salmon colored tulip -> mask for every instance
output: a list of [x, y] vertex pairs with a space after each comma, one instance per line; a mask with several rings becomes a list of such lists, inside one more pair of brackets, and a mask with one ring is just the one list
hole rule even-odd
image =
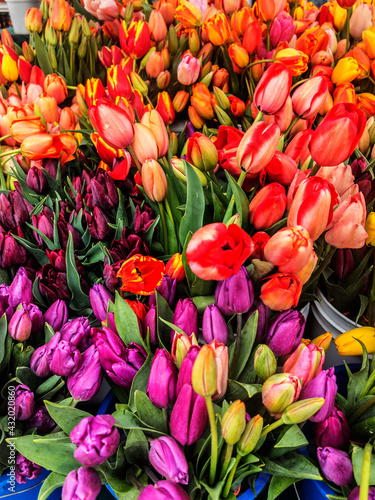
[[271, 309], [277, 311], [284, 311], [297, 306], [302, 290], [302, 283], [300, 279], [292, 274], [284, 273], [278, 273], [268, 277], [266, 283], [261, 288], [260, 300]]
[[63, 145], [61, 153], [61, 164], [64, 165], [65, 163], [74, 159], [74, 153], [76, 152], [77, 148], [77, 140], [71, 134], [65, 133], [61, 133], [58, 137], [62, 144]]
[[43, 94], [37, 98], [34, 102], [34, 110], [36, 114], [41, 114], [45, 122], [50, 123], [54, 123], [59, 121], [59, 112], [56, 99], [45, 94]]
[[242, 139], [238, 147], [236, 159], [239, 166], [249, 174], [256, 175], [267, 165], [272, 158], [276, 150], [280, 136], [280, 130], [276, 124], [272, 124], [268, 125], [262, 122], [258, 122], [249, 128]]
[[253, 224], [255, 229], [258, 230], [267, 229], [280, 220], [284, 215], [286, 207], [286, 199], [285, 188], [280, 184], [276, 182], [272, 182], [261, 189], [255, 196], [251, 202], [249, 208], [249, 215], [250, 223]]
[[356, 194], [358, 191], [358, 185], [354, 183], [355, 178], [352, 172], [351, 166], [349, 165], [340, 164], [334, 167], [324, 167], [320, 168], [316, 175], [316, 176], [324, 179], [328, 181], [335, 187], [336, 191], [340, 198], [341, 202], [345, 200], [347, 196]]
[[72, 21], [70, 7], [69, 3], [64, 0], [54, 0], [52, 6], [50, 10], [50, 14], [49, 18], [50, 18], [51, 25], [55, 30], [60, 31], [65, 31], [65, 32], [69, 31]]
[[31, 115], [33, 116], [30, 116], [13, 121], [13, 122], [10, 128], [10, 133], [17, 143], [22, 143], [24, 140], [26, 138], [33, 135], [43, 133], [45, 130], [45, 126], [42, 124], [40, 116]]
[[125, 20], [121, 24], [119, 32], [119, 39], [121, 47], [125, 54], [134, 59], [138, 59], [146, 55], [150, 48], [151, 42], [150, 29], [148, 23], [141, 21], [132, 21], [128, 28]]
[[214, 339], [214, 340], [207, 344], [212, 351], [213, 352], [216, 365], [217, 382], [216, 386], [216, 390], [212, 397], [213, 401], [222, 398], [225, 394], [227, 389], [228, 375], [228, 347]]
[[153, 201], [158, 203], [164, 200], [166, 196], [167, 192], [167, 181], [166, 176], [161, 166], [156, 160], [152, 159], [148, 159], [143, 162], [141, 172], [142, 180], [142, 184], [145, 190], [147, 196]]
[[313, 251], [313, 243], [309, 235], [308, 231], [301, 226], [294, 226], [281, 229], [274, 234], [267, 243], [264, 249], [264, 255], [267, 261], [279, 267], [279, 272], [296, 274], [303, 269], [308, 262]]
[[35, 31], [39, 33], [42, 31], [43, 27], [43, 16], [41, 11], [37, 8], [33, 7], [28, 9], [25, 16], [25, 25], [28, 31], [33, 32]]
[[283, 49], [277, 52], [275, 56], [275, 62], [281, 63], [288, 68], [293, 76], [297, 76], [303, 73], [307, 70], [308, 66], [309, 58], [306, 54], [301, 51], [291, 48], [286, 48], [288, 49]]
[[353, 12], [350, 18], [350, 35], [356, 40], [360, 40], [364, 31], [371, 27], [373, 23], [374, 13], [374, 6], [370, 4], [364, 3], [359, 5]]
[[149, 20], [149, 24], [151, 39], [155, 42], [160, 42], [164, 40], [167, 34], [167, 26], [164, 20], [163, 16], [161, 12], [157, 10], [152, 10], [150, 16]]
[[310, 278], [315, 268], [318, 261], [318, 258], [315, 252], [313, 251], [307, 263], [300, 271], [296, 273], [296, 276], [301, 280], [302, 284], [305, 284]]
[[62, 109], [60, 114], [59, 123], [60, 127], [65, 130], [73, 130], [75, 127], [77, 120], [76, 114], [75, 114], [71, 108], [67, 107]]
[[333, 216], [333, 208], [338, 203], [339, 199], [334, 186], [329, 182], [321, 178], [315, 177], [309, 177], [302, 181], [298, 187], [293, 199], [288, 216], [287, 225], [289, 227], [299, 225], [305, 228], [309, 233], [312, 240], [315, 241], [322, 233], [331, 221]]
[[165, 269], [164, 263], [150, 256], [135, 254], [124, 262], [121, 266], [116, 276], [121, 279], [122, 283], [121, 290], [128, 291], [135, 294], [147, 296], [153, 294], [157, 286], [159, 286], [163, 278]]
[[161, 53], [156, 51], [151, 53], [147, 62], [146, 67], [146, 71], [147, 75], [151, 78], [155, 78], [156, 79], [161, 72], [165, 69], [163, 57]]
[[348, 159], [353, 152], [357, 144], [363, 133], [366, 123], [366, 116], [364, 112], [353, 104], [341, 103], [336, 105], [329, 111], [312, 136], [309, 146], [312, 158], [318, 165], [325, 166], [334, 166]]
[[273, 63], [270, 67], [263, 75], [257, 85], [256, 88], [253, 99], [253, 103], [256, 108], [263, 113], [272, 115], [278, 113], [284, 105], [289, 95], [292, 82], [292, 73], [283, 64], [277, 63]]
[[180, 0], [179, 4], [176, 9], [175, 14], [175, 18], [184, 26], [188, 28], [193, 28], [198, 27], [202, 25], [202, 15], [198, 8], [194, 5], [186, 0]]
[[40, 133], [27, 138], [22, 142], [21, 147], [21, 152], [27, 159], [32, 160], [38, 160], [46, 158], [60, 158], [62, 150], [64, 146], [58, 136], [54, 136], [46, 133]]
[[110, 23], [116, 20], [119, 14], [119, 10], [117, 4], [115, 0], [84, 0], [83, 4], [86, 10], [95, 17], [100, 20], [105, 22]]
[[254, 54], [258, 52], [260, 48], [262, 40], [262, 25], [258, 22], [250, 22], [247, 26], [243, 36], [242, 44], [249, 54], [250, 55]]
[[324, 102], [328, 92], [328, 85], [324, 77], [320, 76], [313, 77], [306, 82], [298, 87], [293, 94], [292, 98], [293, 110], [296, 115], [304, 119], [309, 119], [315, 116]]
[[175, 118], [175, 112], [171, 98], [168, 92], [162, 92], [158, 94], [157, 104], [155, 109], [158, 111], [163, 120], [166, 125], [170, 125], [174, 122]]
[[169, 145], [169, 139], [167, 130], [163, 120], [161, 116], [157, 110], [153, 109], [153, 110], [145, 112], [141, 119], [141, 123], [149, 128], [152, 132], [154, 136], [157, 145], [158, 153], [158, 157], [162, 157], [167, 153]]
[[123, 109], [116, 105], [108, 99], [104, 98], [99, 98], [94, 106], [89, 107], [89, 116], [93, 126], [105, 142], [116, 149], [121, 149], [126, 147], [133, 141], [134, 131], [133, 125], [127, 113]]
[[270, 21], [276, 17], [280, 12], [284, 10], [285, 4], [285, 0], [258, 0], [257, 3], [260, 18], [264, 21]]
[[266, 124], [275, 123], [280, 129], [281, 133], [285, 132], [289, 127], [292, 121], [294, 115], [293, 112], [292, 101], [290, 96], [288, 96], [283, 107], [275, 114], [271, 115], [264, 115], [263, 120]]
[[63, 78], [55, 74], [51, 74], [46, 76], [44, 83], [44, 90], [48, 96], [53, 97], [56, 99], [57, 104], [61, 104], [68, 96], [67, 87], [65, 82]]
[[142, 164], [148, 159], [157, 160], [158, 156], [158, 149], [155, 137], [151, 129], [145, 125], [141, 123], [135, 123], [134, 126], [134, 138], [131, 146], [139, 162]]

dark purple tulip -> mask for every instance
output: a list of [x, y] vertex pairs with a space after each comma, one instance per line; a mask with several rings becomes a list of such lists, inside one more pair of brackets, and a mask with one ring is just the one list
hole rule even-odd
[[101, 322], [107, 319], [107, 311], [109, 302], [114, 303], [114, 299], [112, 294], [101, 284], [95, 283], [89, 293], [90, 300], [93, 311], [96, 318], [99, 322]]
[[138, 500], [191, 500], [191, 499], [187, 492], [180, 485], [166, 480], [162, 480], [154, 485], [149, 485], [144, 488], [139, 495]]
[[73, 429], [70, 434], [71, 441], [79, 447], [74, 452], [74, 457], [85, 466], [97, 466], [103, 463], [116, 451], [120, 441], [120, 435], [118, 429], [114, 427], [115, 419], [110, 415], [97, 415], [83, 418]]
[[254, 301], [254, 292], [252, 283], [249, 275], [245, 267], [242, 266], [237, 274], [232, 275], [230, 278], [218, 282], [215, 292], [215, 298], [216, 304], [224, 315], [231, 315], [239, 313], [246, 313], [252, 305]]
[[115, 292], [117, 284], [119, 283], [119, 278], [117, 278], [117, 272], [119, 268], [118, 264], [117, 263], [113, 265], [106, 264], [104, 267], [103, 274], [103, 278], [106, 286], [110, 291]]
[[150, 344], [154, 346], [158, 344], [157, 331], [156, 305], [151, 305], [149, 310], [147, 312], [143, 322], [143, 332], [145, 339], [148, 331], [149, 331], [149, 336]]
[[320, 466], [324, 476], [338, 486], [349, 486], [354, 479], [352, 462], [349, 456], [346, 452], [331, 447], [319, 448], [317, 450], [317, 455]]
[[147, 389], [147, 393], [152, 403], [159, 408], [167, 408], [174, 403], [176, 396], [177, 370], [174, 362], [170, 354], [164, 349], [157, 349], [152, 364]]
[[170, 419], [170, 427], [173, 437], [183, 446], [191, 444], [199, 440], [202, 436], [206, 428], [208, 420], [208, 417], [205, 399], [196, 393], [195, 392], [190, 384], [185, 384], [180, 391], [172, 411]]
[[269, 328], [266, 339], [266, 343], [271, 349], [276, 356], [284, 356], [290, 354], [297, 347], [301, 340], [303, 335], [306, 321], [302, 313], [296, 310], [289, 310], [278, 315]]
[[309, 419], [314, 422], [321, 422], [327, 418], [332, 412], [334, 406], [337, 390], [336, 377], [334, 373], [334, 368], [328, 368], [330, 369], [321, 371], [318, 375], [309, 382], [306, 385], [302, 390], [299, 398], [300, 400], [318, 397], [322, 397], [325, 398], [325, 402], [318, 412]]
[[109, 225], [110, 221], [104, 213], [100, 207], [96, 206], [93, 209], [92, 214], [90, 214], [86, 211], [84, 213], [89, 231], [90, 235], [97, 240], [102, 241], [109, 237], [112, 230]]
[[42, 471], [42, 467], [32, 462], [18, 452], [16, 460], [15, 472], [15, 476], [17, 483], [22, 484], [26, 483], [26, 479], [32, 480], [39, 476], [40, 472]]
[[27, 385], [18, 385], [15, 390], [15, 399], [14, 404], [15, 418], [18, 420], [27, 420], [31, 417], [34, 412], [35, 408], [34, 394]]
[[333, 257], [331, 266], [334, 272], [334, 276], [340, 280], [345, 278], [354, 270], [355, 266], [355, 262], [353, 254], [351, 249], [338, 249]]
[[[196, 306], [194, 304], [192, 299], [187, 298], [185, 299], [180, 299], [177, 303], [173, 316], [172, 321], [173, 324], [183, 330], [188, 337], [194, 332], [197, 336], [198, 328], [198, 314]], [[175, 334], [175, 330], [171, 330], [171, 343]]]
[[186, 142], [195, 132], [195, 129], [193, 125], [189, 120], [186, 124], [185, 133], [185, 138]]
[[49, 324], [54, 331], [59, 331], [68, 320], [68, 309], [65, 302], [62, 300], [58, 299], [49, 307], [44, 315], [44, 321]]
[[[156, 287], [156, 291], [167, 301], [170, 306], [173, 304], [175, 297], [177, 285], [177, 279], [171, 278], [166, 274], [165, 274], [160, 285]], [[149, 297], [149, 306], [156, 305], [156, 300], [155, 293]]]
[[48, 158], [47, 159], [43, 159], [42, 162], [43, 167], [50, 175], [56, 179], [58, 167], [58, 162], [56, 159], [52, 159]]
[[0, 221], [2, 226], [7, 230], [11, 230], [18, 226], [22, 226], [29, 218], [29, 215], [25, 201], [21, 194], [17, 191], [9, 191], [8, 197], [3, 193], [0, 194]]
[[5, 284], [1, 284], [0, 287], [0, 316], [1, 316], [5, 313], [6, 313], [8, 324], [13, 314], [14, 310], [14, 309], [11, 303], [11, 298], [10, 293], [9, 286]]
[[33, 296], [32, 289], [33, 283], [28, 277], [25, 269], [22, 266], [18, 271], [12, 282], [12, 283], [9, 287], [9, 291], [10, 297], [9, 304], [15, 308], [21, 303], [33, 303]]
[[35, 333], [42, 329], [42, 328], [44, 324], [43, 314], [39, 307], [34, 304], [30, 303], [23, 303], [22, 305], [23, 309], [27, 311], [29, 315], [32, 325], [31, 334]]
[[228, 340], [228, 328], [226, 322], [223, 317], [219, 308], [215, 304], [211, 304], [207, 306], [203, 314], [202, 329], [203, 338], [207, 344], [216, 339], [221, 343], [226, 344]]
[[26, 310], [21, 308], [15, 311], [9, 323], [8, 330], [11, 337], [15, 340], [22, 342], [28, 339], [30, 336], [32, 328], [32, 323], [29, 314]]
[[62, 490], [62, 500], [95, 500], [99, 494], [102, 486], [100, 477], [94, 468], [88, 467], [81, 467], [76, 470], [71, 471], [66, 478]]
[[[54, 216], [52, 210], [48, 207], [44, 207], [42, 212], [37, 215], [32, 215], [32, 225], [41, 232], [41, 233], [52, 241], [54, 236], [54, 227], [53, 218]], [[45, 243], [41, 235], [40, 235], [35, 231], [33, 231], [33, 235], [38, 244], [38, 246], [43, 247]]]
[[258, 298], [253, 304], [248, 313], [246, 317], [246, 322], [249, 317], [257, 311], [258, 313], [258, 317], [257, 330], [255, 342], [262, 342], [265, 340], [268, 329], [269, 322], [270, 308], [263, 304]]
[[185, 485], [189, 483], [188, 469], [188, 465], [183, 451], [180, 445], [170, 436], [162, 436], [162, 437], [152, 440], [150, 444], [149, 457], [149, 461], [156, 471], [167, 479], [175, 483], [179, 483]]
[[50, 373], [50, 364], [52, 356], [51, 350], [49, 348], [48, 343], [35, 350], [31, 358], [30, 363], [30, 368], [37, 376], [42, 377], [47, 377]]
[[68, 341], [60, 340], [60, 341], [56, 348], [53, 352], [50, 367], [51, 372], [59, 376], [68, 376], [72, 374], [79, 369], [82, 363], [82, 357], [79, 351], [73, 344]]
[[[348, 500], [359, 500], [360, 496], [360, 486], [356, 486], [350, 493], [347, 499]], [[370, 487], [369, 489], [368, 496], [366, 500], [375, 500], [375, 487]]]
[[96, 395], [100, 388], [102, 380], [102, 373], [98, 350], [96, 349], [95, 345], [92, 345], [82, 353], [83, 360], [80, 369], [68, 377], [67, 382], [67, 387], [71, 394], [76, 400], [87, 401], [91, 399]]
[[200, 346], [196, 345], [192, 345], [189, 350], [187, 354], [183, 360], [179, 371], [176, 389], [177, 397], [180, 392], [183, 386], [186, 384], [192, 385], [192, 371], [195, 360], [200, 350]]
[[26, 181], [27, 185], [38, 194], [42, 194], [47, 188], [48, 184], [46, 176], [42, 169], [32, 166], [29, 170], [27, 174]]
[[348, 448], [350, 436], [350, 429], [344, 414], [341, 411], [338, 406], [334, 406], [330, 415], [324, 421], [316, 423], [314, 427], [314, 441], [317, 447], [331, 447], [344, 450]]
[[[14, 266], [18, 266], [23, 265], [26, 261], [26, 251], [24, 247], [14, 239], [11, 232], [5, 233], [0, 230], [0, 267], [7, 269], [8, 268]], [[23, 235], [22, 231], [18, 227], [17, 235], [22, 237]]]
[[93, 206], [97, 205], [98, 206], [105, 211], [109, 211], [115, 208], [117, 208], [119, 200], [117, 188], [113, 180], [108, 173], [102, 169], [98, 169], [98, 170], [95, 176], [91, 181], [90, 185], [92, 194], [93, 202]]
[[90, 330], [90, 325], [88, 319], [84, 317], [80, 317], [73, 320], [67, 321], [60, 330], [62, 340], [67, 341], [71, 343], [77, 347], [81, 351], [85, 350], [91, 345]]
[[44, 404], [37, 407], [35, 412], [28, 422], [29, 428], [36, 428], [39, 435], [44, 435], [50, 432], [50, 431], [55, 425], [55, 421], [51, 418], [45, 405]]
[[66, 247], [70, 233], [72, 235], [73, 245], [75, 249], [79, 248], [82, 243], [82, 239], [80, 234], [78, 230], [77, 230], [72, 226], [71, 222], [67, 222], [61, 214], [60, 211], [59, 219], [57, 223], [58, 234], [61, 245], [64, 249]]

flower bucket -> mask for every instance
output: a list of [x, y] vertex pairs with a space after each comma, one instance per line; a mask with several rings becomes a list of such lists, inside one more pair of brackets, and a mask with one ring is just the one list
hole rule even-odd
[[[9, 474], [5, 473], [0, 477], [0, 499], [29, 500], [37, 500], [41, 488], [44, 481], [51, 472], [43, 468], [39, 476], [31, 480], [27, 479], [25, 484], [18, 484], [15, 480], [13, 484], [12, 478]], [[59, 488], [50, 494], [47, 500], [59, 500], [61, 496], [61, 488]]]
[[38, 8], [40, 5], [40, 0], [7, 0], [7, 5], [12, 22], [15, 34], [24, 34], [28, 35], [29, 33], [25, 25], [25, 16], [28, 9], [34, 7]]
[[[318, 289], [316, 294], [320, 301], [313, 302], [311, 306], [311, 321], [310, 326], [313, 338], [317, 337], [322, 334], [327, 332], [331, 332], [334, 339], [341, 334], [359, 326], [356, 323], [345, 316], [330, 304], [320, 289]], [[342, 357], [338, 353], [335, 345], [333, 341], [326, 355], [325, 367], [330, 367], [340, 365], [344, 360], [348, 363], [354, 363], [361, 362], [362, 358], [359, 356]]]

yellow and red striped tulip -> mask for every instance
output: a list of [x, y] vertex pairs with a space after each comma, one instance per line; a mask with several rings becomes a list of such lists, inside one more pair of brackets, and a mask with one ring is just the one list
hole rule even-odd
[[309, 58], [304, 52], [291, 48], [286, 48], [288, 49], [283, 49], [277, 52], [275, 56], [275, 62], [279, 62], [283, 64], [291, 71], [292, 76], [297, 76], [303, 73], [307, 70], [308, 66]]
[[228, 41], [230, 37], [230, 28], [228, 22], [224, 13], [215, 14], [215, 15], [205, 21], [202, 27], [207, 33], [209, 40], [213, 45], [218, 46], [225, 45]]
[[151, 44], [151, 40], [150, 29], [148, 23], [143, 21], [133, 21], [128, 28], [124, 20], [121, 24], [119, 31], [119, 39], [122, 50], [133, 59], [138, 59], [146, 55], [150, 48]]
[[157, 104], [155, 109], [158, 111], [166, 125], [169, 125], [173, 123], [175, 118], [175, 111], [170, 96], [168, 92], [163, 92], [158, 94]]
[[201, 13], [197, 7], [191, 3], [186, 0], [180, 0], [179, 4], [176, 9], [175, 14], [175, 18], [184, 26], [190, 28], [198, 27], [202, 25], [202, 17]]

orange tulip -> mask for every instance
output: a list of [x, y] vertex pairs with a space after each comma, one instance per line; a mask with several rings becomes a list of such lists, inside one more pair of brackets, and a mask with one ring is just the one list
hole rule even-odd
[[27, 117], [15, 120], [12, 124], [10, 128], [10, 132], [12, 136], [16, 142], [21, 143], [28, 137], [37, 134], [43, 133], [45, 130], [45, 126], [42, 124], [40, 116], [31, 115]]
[[244, 35], [244, 34], [249, 24], [256, 20], [253, 12], [250, 7], [245, 7], [235, 12], [234, 12], [231, 18], [231, 24], [232, 28], [239, 38], [240, 36]]
[[173, 108], [174, 108], [176, 112], [181, 112], [186, 106], [188, 102], [190, 96], [188, 92], [181, 90], [182, 91], [178, 91], [173, 100]]
[[193, 92], [191, 98], [191, 105], [196, 111], [203, 119], [208, 120], [213, 119], [214, 115], [214, 112], [212, 104], [212, 97], [210, 92], [205, 84], [201, 82], [193, 85]]
[[296, 49], [301, 51], [310, 57], [312, 57], [318, 52], [327, 50], [329, 39], [329, 37], [327, 33], [319, 27], [315, 27], [307, 30], [298, 38], [296, 44], [295, 49]]
[[164, 20], [163, 16], [161, 12], [157, 10], [152, 10], [150, 16], [149, 20], [149, 24], [151, 39], [155, 42], [160, 42], [166, 38], [167, 32], [167, 26]]
[[223, 45], [227, 43], [230, 37], [230, 29], [226, 17], [224, 13], [219, 13], [221, 14], [216, 14], [210, 18], [203, 24], [202, 28], [207, 31], [208, 38], [211, 43], [216, 46]]
[[135, 254], [124, 262], [121, 266], [116, 276], [122, 280], [121, 290], [128, 291], [140, 295], [150, 295], [154, 293], [156, 288], [161, 282], [163, 278], [165, 269], [164, 263], [152, 257]]
[[344, 103], [350, 103], [357, 104], [357, 94], [356, 94], [354, 85], [350, 83], [345, 83], [336, 87], [335, 92], [334, 90], [333, 97], [334, 101], [333, 104], [335, 105], [341, 102]]
[[283, 11], [286, 4], [285, 0], [258, 0], [257, 5], [259, 12], [259, 17], [264, 21], [270, 21], [276, 17], [281, 11]]
[[367, 119], [368, 118], [375, 115], [375, 98], [374, 94], [370, 93], [361, 93], [363, 94], [358, 94], [358, 107], [364, 111], [366, 115]]
[[184, 280], [185, 276], [185, 272], [182, 261], [182, 256], [180, 253], [176, 253], [170, 258], [166, 264], [165, 271], [172, 279], [176, 279], [178, 283], [182, 282]]
[[27, 159], [32, 160], [41, 160], [45, 158], [60, 158], [62, 150], [64, 146], [58, 136], [54, 136], [46, 133], [40, 133], [27, 138], [22, 142], [21, 147], [21, 152]]
[[77, 141], [72, 135], [67, 133], [63, 133], [58, 136], [60, 140], [63, 145], [61, 153], [61, 162], [63, 166], [65, 163], [74, 159], [74, 153], [76, 152], [77, 148]]
[[158, 149], [155, 137], [151, 129], [145, 125], [141, 123], [134, 123], [134, 137], [133, 141], [131, 145], [135, 155], [140, 163], [142, 164], [148, 159], [152, 159], [157, 160], [158, 156]]
[[68, 94], [67, 87], [65, 82], [63, 78], [55, 74], [51, 74], [46, 76], [44, 83], [44, 90], [48, 96], [56, 98], [57, 105], [61, 103], [67, 98]]
[[41, 11], [37, 8], [33, 7], [28, 9], [25, 16], [25, 25], [28, 31], [33, 32], [35, 31], [39, 33], [42, 31], [43, 27], [43, 16]]
[[201, 13], [197, 7], [191, 3], [186, 0], [181, 0], [175, 12], [175, 18], [184, 26], [190, 28], [198, 27], [202, 25], [202, 17]]
[[161, 72], [165, 69], [163, 57], [161, 53], [156, 51], [152, 52], [147, 62], [146, 67], [146, 72], [150, 78], [154, 78], [156, 79]]
[[277, 52], [275, 56], [275, 62], [279, 62], [285, 65], [291, 72], [292, 76], [297, 76], [303, 73], [307, 70], [308, 66], [309, 58], [306, 54], [301, 51], [290, 48], [286, 48], [288, 49], [283, 49]]
[[59, 113], [56, 99], [45, 94], [40, 95], [34, 102], [34, 108], [35, 114], [40, 114], [43, 118], [45, 122], [49, 123], [53, 123], [58, 122], [59, 118]]
[[366, 53], [370, 59], [375, 59], [375, 31], [372, 29], [368, 29], [364, 31], [363, 30], [362, 37], [363, 37], [364, 49]]
[[189, 119], [193, 125], [195, 129], [201, 130], [205, 123], [205, 121], [197, 112], [193, 106], [189, 106], [188, 109], [188, 113]]
[[245, 48], [248, 52], [251, 55], [258, 52], [261, 45], [262, 39], [262, 25], [258, 22], [251, 22], [247, 27], [244, 33], [242, 43]]
[[145, 190], [147, 196], [153, 201], [158, 203], [164, 200], [167, 194], [167, 180], [164, 171], [161, 166], [156, 160], [152, 159], [148, 159], [143, 162], [141, 172], [142, 180], [142, 184]]
[[371, 61], [369, 57], [364, 50], [357, 46], [351, 51], [351, 55], [357, 62], [359, 67], [360, 73], [360, 74], [357, 79], [363, 79], [368, 77], [370, 72]]
[[277, 273], [267, 278], [266, 283], [261, 288], [260, 300], [271, 309], [277, 311], [284, 311], [297, 306], [302, 290], [302, 283], [300, 279], [293, 274], [283, 273]]
[[234, 65], [241, 69], [244, 69], [249, 63], [249, 54], [245, 47], [244, 47], [238, 43], [235, 43], [230, 45], [228, 49], [228, 53]]
[[69, 3], [64, 0], [54, 0], [52, 6], [50, 10], [50, 19], [51, 25], [55, 30], [60, 31], [69, 31], [72, 21], [70, 7]]

